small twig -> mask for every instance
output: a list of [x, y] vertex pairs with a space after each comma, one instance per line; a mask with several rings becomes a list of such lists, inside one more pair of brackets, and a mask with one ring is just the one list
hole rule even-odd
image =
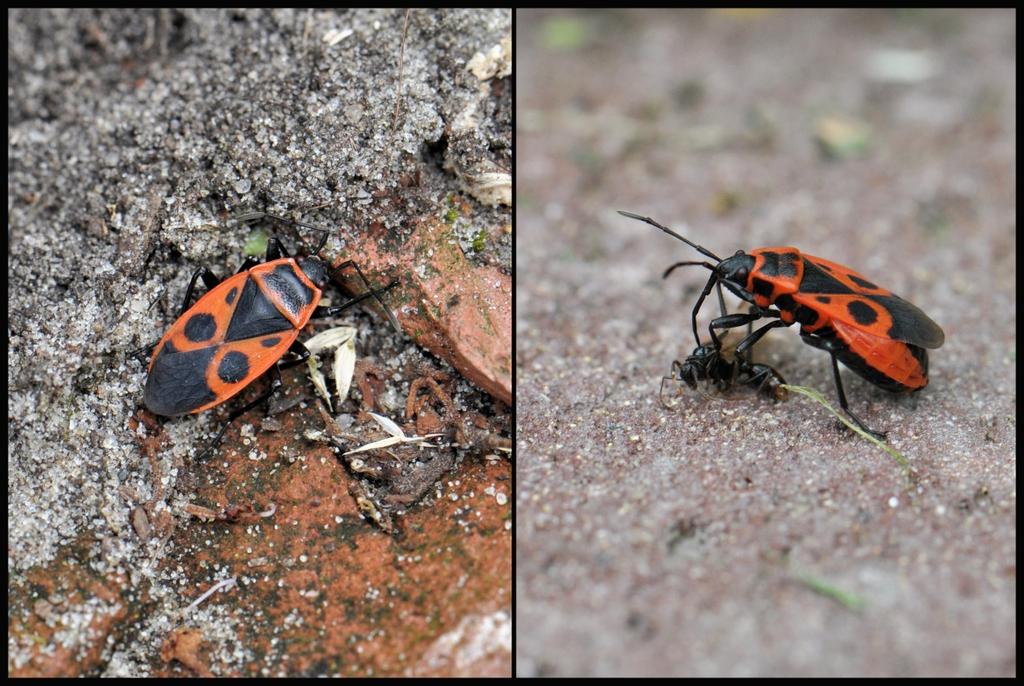
[[190, 612], [219, 589], [223, 588], [226, 590], [236, 585], [236, 577], [231, 577], [217, 583], [199, 597], [184, 610], [183, 614], [187, 615]]
[[392, 125], [392, 130], [394, 130], [396, 125], [400, 107], [404, 64], [404, 50], [407, 36], [408, 22], [411, 9], [407, 9], [405, 13], [403, 28], [403, 33], [400, 50], [399, 70], [398, 77], [398, 83], [396, 93], [396, 101]]

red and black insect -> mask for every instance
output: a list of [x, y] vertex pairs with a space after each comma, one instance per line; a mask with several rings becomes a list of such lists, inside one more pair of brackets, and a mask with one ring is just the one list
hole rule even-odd
[[725, 314], [712, 320], [709, 329], [713, 349], [721, 349], [721, 342], [715, 331], [744, 326], [764, 317], [777, 319], [746, 336], [736, 347], [736, 357], [748, 361], [747, 351], [771, 329], [798, 323], [803, 342], [830, 353], [836, 388], [841, 407], [862, 429], [882, 439], [885, 434], [872, 430], [849, 409], [838, 369], [839, 361], [866, 380], [890, 392], [916, 392], [928, 384], [928, 349], [938, 348], [944, 343], [944, 334], [939, 326], [917, 307], [846, 267], [824, 259], [804, 254], [792, 247], [758, 248], [748, 253], [740, 250], [730, 257], [723, 259], [648, 217], [620, 211], [622, 215], [645, 222], [684, 242], [716, 262], [684, 261], [672, 265], [663, 273], [665, 278], [679, 266], [700, 265], [712, 272], [692, 312], [692, 326], [699, 350], [701, 345], [696, 322], [698, 313], [712, 289], [716, 287], [721, 301], [721, 285], [754, 307], [748, 314]]
[[[227, 401], [262, 376], [270, 378], [269, 387], [255, 400], [232, 412], [208, 449], [218, 444], [229, 423], [268, 398], [281, 386], [280, 370], [303, 363], [311, 353], [296, 338], [310, 320], [335, 315], [371, 297], [379, 302], [395, 327], [399, 326], [380, 296], [398, 282], [374, 291], [356, 263], [350, 260], [332, 268], [317, 255], [326, 243], [328, 231], [262, 213], [248, 218], [263, 217], [323, 233], [311, 256], [292, 258], [276, 235], [269, 238], [264, 261], [249, 256], [234, 275], [221, 281], [208, 268], [200, 267], [192, 276], [177, 319], [154, 347], [144, 394], [145, 405], [152, 413], [170, 417], [202, 412]], [[334, 307], [319, 305], [323, 291], [333, 272], [352, 267], [369, 291]], [[190, 307], [194, 288], [200, 277], [209, 291]]]

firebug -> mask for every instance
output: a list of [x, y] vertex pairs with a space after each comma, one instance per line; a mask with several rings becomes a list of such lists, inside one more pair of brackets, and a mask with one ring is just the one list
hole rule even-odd
[[[202, 412], [226, 402], [262, 376], [270, 379], [269, 386], [260, 396], [232, 412], [208, 449], [216, 447], [230, 422], [271, 397], [281, 386], [280, 370], [300, 364], [311, 354], [297, 339], [301, 330], [313, 319], [332, 316], [372, 297], [378, 301], [395, 327], [399, 326], [380, 296], [398, 282], [374, 291], [356, 263], [350, 260], [332, 269], [318, 254], [327, 241], [328, 231], [259, 212], [247, 218], [262, 217], [323, 233], [311, 255], [291, 258], [278, 236], [269, 237], [264, 260], [249, 256], [233, 276], [221, 280], [205, 267], [197, 268], [190, 281], [177, 319], [154, 346], [144, 393], [144, 404], [154, 414], [171, 417]], [[368, 291], [337, 306], [320, 305], [321, 295], [333, 272], [353, 267]], [[194, 289], [200, 277], [208, 290], [195, 304], [191, 304]]]
[[[839, 373], [839, 361], [870, 383], [890, 392], [917, 392], [928, 384], [928, 349], [938, 349], [944, 342], [944, 331], [920, 309], [846, 266], [802, 253], [794, 247], [758, 248], [723, 259], [650, 218], [620, 210], [622, 215], [650, 224], [715, 261], [686, 261], [674, 263], [662, 274], [666, 277], [679, 266], [699, 265], [712, 272], [692, 311], [692, 325], [699, 352], [702, 346], [697, 329], [697, 316], [712, 288], [717, 288], [720, 301], [722, 286], [754, 307], [748, 314], [724, 314], [710, 321], [711, 352], [722, 348], [716, 331], [745, 326], [765, 317], [775, 320], [752, 332], [736, 346], [736, 357], [749, 361], [746, 352], [771, 329], [799, 323], [802, 341], [830, 354], [840, 406], [860, 428], [882, 439], [885, 434], [872, 430], [850, 410]], [[703, 351], [705, 377], [713, 379], [725, 373], [718, 367], [709, 367], [710, 353]]]

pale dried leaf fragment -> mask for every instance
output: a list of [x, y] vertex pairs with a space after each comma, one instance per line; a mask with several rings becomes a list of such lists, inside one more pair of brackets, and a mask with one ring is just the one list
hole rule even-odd
[[354, 374], [356, 357], [355, 338], [358, 330], [354, 327], [342, 326], [327, 330], [316, 335], [304, 344], [311, 354], [307, 364], [314, 385], [320, 394], [326, 401], [331, 412], [333, 412], [329, 391], [326, 386], [326, 382], [315, 357], [321, 351], [332, 348], [336, 349], [333, 362], [333, 369], [340, 404], [346, 399], [349, 392]]
[[329, 46], [333, 46], [339, 43], [353, 34], [354, 30], [350, 28], [344, 29], [333, 29], [327, 32], [322, 38], [323, 42]]
[[444, 435], [440, 433], [428, 434], [424, 436], [406, 436], [400, 426], [389, 418], [370, 412], [371, 416], [391, 437], [369, 443], [344, 453], [346, 456], [366, 451], [380, 449], [404, 443], [414, 443], [422, 447], [435, 448], [439, 445], [426, 443], [430, 439]]

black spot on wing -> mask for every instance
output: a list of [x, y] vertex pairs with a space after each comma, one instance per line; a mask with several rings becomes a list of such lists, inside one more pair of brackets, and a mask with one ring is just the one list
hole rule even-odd
[[189, 316], [184, 326], [183, 333], [188, 340], [195, 343], [210, 341], [213, 337], [216, 331], [216, 320], [212, 315], [203, 312], [199, 312]]
[[850, 299], [847, 304], [847, 310], [855, 323], [864, 326], [869, 326], [877, 322], [878, 318], [878, 314], [874, 308], [862, 300], [858, 299]]
[[249, 361], [248, 356], [243, 353], [236, 351], [230, 351], [222, 358], [217, 371], [219, 379], [226, 383], [237, 383], [243, 380], [249, 374]]

